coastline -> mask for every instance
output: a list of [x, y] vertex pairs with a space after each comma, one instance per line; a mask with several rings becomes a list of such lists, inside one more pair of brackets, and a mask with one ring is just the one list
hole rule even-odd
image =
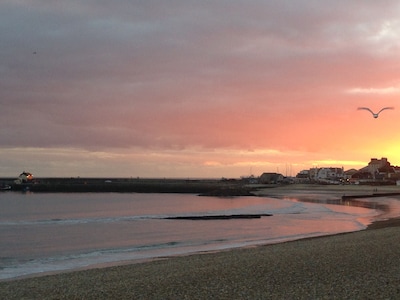
[[16, 280], [4, 282], [0, 282], [0, 298], [5, 299], [177, 299], [204, 299], [208, 298], [221, 299], [287, 299], [291, 298], [302, 299], [394, 299], [400, 296], [398, 265], [400, 257], [400, 244], [396, 242], [400, 237], [400, 227], [386, 227], [380, 229], [368, 230], [300, 240], [278, 244], [236, 249], [226, 251], [180, 256], [140, 263], [70, 272]]
[[[0, 282], [0, 299], [69, 299], [74, 298], [97, 299], [157, 299], [180, 298], [201, 299], [213, 297], [218, 299], [233, 298], [249, 299], [282, 298], [294, 297], [298, 299], [323, 298], [361, 299], [370, 298], [378, 299], [399, 297], [400, 277], [398, 273], [397, 264], [400, 259], [400, 246], [396, 242], [400, 236], [400, 217], [374, 222], [365, 230], [328, 236], [309, 238], [283, 243], [171, 257], [142, 262], [126, 263], [116, 266], [65, 272], [61, 273], [23, 278]], [[291, 188], [283, 187], [258, 191], [258, 196], [267, 195], [276, 197], [301, 194], [303, 187]], [[358, 193], [366, 190], [358, 188], [345, 189], [334, 187], [326, 187], [322, 191], [330, 196], [338, 197], [344, 193]], [[308, 187], [307, 192], [318, 191], [320, 187]], [[396, 188], [390, 187], [389, 192]]]

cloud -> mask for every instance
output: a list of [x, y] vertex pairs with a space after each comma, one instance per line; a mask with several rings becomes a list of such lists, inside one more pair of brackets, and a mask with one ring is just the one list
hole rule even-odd
[[351, 94], [393, 94], [397, 94], [400, 92], [400, 88], [398, 87], [387, 87], [383, 88], [353, 88], [348, 90], [347, 92]]
[[[343, 141], [348, 142], [355, 139], [346, 132], [350, 124], [361, 131], [360, 125], [352, 124], [352, 113], [367, 94], [383, 96], [388, 105], [395, 106], [395, 99], [389, 97], [397, 94], [400, 23], [397, 19], [400, 11], [398, 1], [366, 1], [360, 2], [336, 1], [220, 1], [216, 2], [192, 1], [118, 1], [112, 4], [105, 1], [72, 1], [57, 2], [44, 0], [8, 1], [0, 3], [0, 138], [3, 147], [67, 148], [88, 151], [118, 153], [124, 149], [156, 150], [160, 153], [177, 150], [200, 149], [223, 152], [233, 149], [239, 153], [245, 149], [275, 149], [280, 152], [295, 153], [299, 151], [316, 153], [344, 148], [326, 138], [341, 132]], [[207, 156], [200, 161], [220, 161]]]

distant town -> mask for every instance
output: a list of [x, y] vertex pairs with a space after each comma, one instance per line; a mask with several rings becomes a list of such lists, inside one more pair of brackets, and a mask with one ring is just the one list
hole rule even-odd
[[285, 183], [309, 183], [332, 184], [355, 184], [378, 185], [400, 185], [400, 167], [391, 165], [387, 158], [376, 159], [376, 158], [372, 158], [368, 165], [358, 170], [354, 169], [346, 170], [345, 172], [344, 168], [330, 167], [313, 168], [301, 171], [294, 177], [286, 177], [279, 173], [264, 173], [258, 178], [254, 178], [254, 180], [262, 184]]
[[5, 191], [9, 190], [22, 191], [53, 192], [151, 192], [174, 193], [195, 193], [213, 195], [217, 194], [250, 195], [252, 190], [259, 185], [269, 185], [296, 184], [363, 185], [400, 185], [400, 167], [391, 165], [387, 158], [372, 158], [368, 165], [358, 170], [354, 169], [346, 170], [336, 167], [330, 167], [312, 168], [300, 171], [295, 177], [289, 177], [279, 173], [264, 172], [259, 177], [253, 176], [243, 177], [239, 179], [190, 179], [144, 178], [83, 178], [79, 177], [61, 178], [34, 178], [32, 173], [24, 171], [16, 178], [6, 178], [0, 179], [0, 190]]

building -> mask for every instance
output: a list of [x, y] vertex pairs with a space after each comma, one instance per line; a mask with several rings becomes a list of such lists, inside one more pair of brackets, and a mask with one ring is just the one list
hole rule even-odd
[[385, 158], [378, 159], [376, 158], [371, 158], [371, 160], [366, 167], [361, 169], [356, 173], [351, 176], [350, 182], [364, 183], [387, 184], [393, 182], [393, 183], [400, 179], [400, 168], [396, 166], [392, 166], [389, 161]]
[[353, 168], [351, 169], [350, 169], [344, 172], [344, 179], [345, 181], [349, 181], [352, 177], [352, 176], [358, 172], [359, 171]]
[[33, 175], [31, 173], [27, 172], [23, 171], [25, 172], [22, 172], [19, 176], [14, 182], [17, 184], [29, 183], [33, 181]]
[[296, 176], [296, 178], [303, 179], [309, 179], [310, 177], [310, 170], [303, 170], [299, 172]]
[[310, 169], [309, 174], [310, 180], [315, 182], [328, 183], [339, 183], [343, 181], [345, 177], [345, 175], [343, 167], [342, 168], [330, 167], [325, 167], [321, 168], [314, 168]]
[[280, 183], [284, 180], [284, 176], [282, 174], [276, 173], [264, 173], [260, 176], [259, 181], [259, 183], [266, 184], [273, 184]]
[[379, 160], [376, 158], [371, 158], [371, 160], [366, 168], [369, 173], [372, 174], [373, 179], [382, 179], [381, 176], [379, 176], [380, 171], [378, 170], [383, 169], [387, 169], [391, 167], [390, 163], [388, 162], [387, 158], [382, 158]]

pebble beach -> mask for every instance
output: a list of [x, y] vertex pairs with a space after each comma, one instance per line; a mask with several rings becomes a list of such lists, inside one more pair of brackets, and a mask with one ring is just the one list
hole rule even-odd
[[229, 250], [225, 251], [164, 258], [146, 262], [99, 268], [0, 282], [0, 299], [400, 299], [400, 221], [396, 218], [371, 224], [367, 230], [269, 245]]

